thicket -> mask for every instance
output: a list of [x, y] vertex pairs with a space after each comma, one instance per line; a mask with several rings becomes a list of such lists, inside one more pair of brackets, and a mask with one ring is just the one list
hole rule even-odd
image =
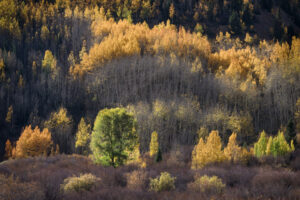
[[[72, 155], [59, 155], [45, 158], [37, 157], [24, 159], [10, 160], [0, 164], [0, 187], [1, 185], [0, 195], [5, 199], [29, 199], [49, 200], [54, 199], [60, 200], [99, 199], [164, 199], [168, 198], [177, 199], [209, 199], [213, 198], [220, 199], [291, 199], [297, 199], [299, 195], [299, 171], [296, 167], [299, 163], [299, 150], [287, 159], [258, 163], [253, 160], [251, 164], [247, 166], [235, 164], [214, 165], [205, 167], [198, 170], [191, 170], [187, 163], [180, 167], [169, 166], [166, 160], [141, 169], [135, 166], [122, 166], [117, 168], [109, 167], [105, 167], [93, 164], [92, 160], [84, 156]], [[96, 183], [90, 191], [84, 190], [79, 193], [73, 190], [67, 192], [63, 192], [60, 187], [68, 177], [79, 177], [82, 174], [92, 174], [102, 180]], [[150, 183], [150, 178], [154, 179], [160, 176], [161, 172], [167, 172], [176, 178], [174, 190], [159, 192], [149, 191]], [[206, 177], [210, 177], [204, 183], [205, 191], [201, 192], [201, 186], [199, 192], [188, 187], [191, 183], [195, 183], [196, 177]], [[214, 176], [218, 177], [213, 182], [209, 181]], [[217, 195], [214, 191], [223, 191]], [[34, 170], [31, 166], [35, 166]], [[223, 184], [226, 185], [224, 189]]]

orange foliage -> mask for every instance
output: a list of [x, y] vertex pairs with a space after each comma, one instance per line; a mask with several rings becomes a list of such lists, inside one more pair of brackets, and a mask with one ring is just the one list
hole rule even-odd
[[43, 129], [42, 133], [38, 127], [34, 129], [31, 128], [31, 125], [30, 125], [26, 127], [25, 128], [16, 144], [16, 157], [19, 158], [34, 156], [46, 155], [50, 152], [51, 144], [52, 146], [51, 133], [47, 130], [49, 129]]
[[12, 157], [12, 149], [13, 151], [12, 145], [10, 141], [11, 140], [7, 140], [5, 146], [5, 153], [4, 158], [8, 159]]

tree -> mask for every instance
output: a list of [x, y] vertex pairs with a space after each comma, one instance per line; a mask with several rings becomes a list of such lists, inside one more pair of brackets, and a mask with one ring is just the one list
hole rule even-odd
[[13, 112], [13, 108], [11, 105], [8, 109], [8, 110], [5, 120], [7, 123], [11, 123], [12, 122]]
[[133, 151], [138, 141], [138, 137], [136, 131], [136, 121], [133, 115], [129, 113], [123, 108], [113, 108], [111, 109], [104, 109], [100, 111], [97, 116], [94, 124], [94, 128], [92, 134], [90, 147], [92, 151], [94, 160], [96, 163], [100, 163], [103, 165], [110, 165], [114, 167], [120, 166], [127, 160], [128, 156], [128, 152]]
[[260, 135], [259, 139], [254, 145], [254, 155], [258, 157], [262, 157], [262, 156], [266, 155], [267, 143], [268, 138], [267, 137], [265, 131], [262, 131]]
[[57, 61], [50, 50], [46, 50], [45, 52], [44, 59], [42, 61], [42, 67], [45, 72], [50, 73], [52, 78], [54, 78], [58, 75], [57, 62]]
[[229, 24], [231, 29], [234, 34], [239, 34], [241, 30], [240, 18], [237, 12], [235, 11], [233, 11], [229, 18]]
[[292, 119], [290, 120], [289, 121], [287, 125], [286, 135], [287, 141], [290, 143], [292, 140], [297, 141], [295, 140], [296, 138], [296, 132], [294, 123]]
[[87, 155], [89, 150], [89, 146], [90, 138], [91, 128], [90, 124], [86, 124], [86, 123], [84, 119], [85, 118], [81, 118], [80, 123], [79, 122], [78, 127], [76, 135], [76, 139], [75, 146], [82, 154]]
[[44, 122], [44, 127], [49, 129], [51, 132], [52, 138], [55, 145], [58, 144], [60, 149], [61, 154], [62, 153], [72, 153], [74, 149], [74, 139], [72, 135], [73, 119], [67, 114], [67, 110], [65, 108], [61, 107], [58, 111], [54, 112], [51, 113], [49, 118], [48, 120]]
[[16, 144], [16, 157], [19, 158], [24, 158], [32, 156], [48, 155], [51, 149], [52, 143], [53, 145], [51, 138], [51, 133], [47, 130], [49, 129], [43, 129], [42, 133], [38, 127], [34, 129], [31, 128], [31, 125], [30, 125], [26, 127], [25, 128]]
[[223, 152], [222, 149], [221, 139], [218, 132], [218, 131], [213, 130], [215, 131], [211, 131], [211, 132], [207, 139], [207, 140], [206, 144], [201, 137], [198, 143], [194, 148], [193, 152], [192, 153], [192, 169], [198, 169], [203, 167], [208, 164], [212, 163], [221, 162], [225, 160], [225, 157]]
[[162, 153], [159, 147], [157, 154], [156, 155], [155, 161], [158, 162], [162, 161]]
[[155, 130], [153, 133], [152, 131], [150, 145], [149, 147], [150, 151], [150, 157], [151, 157], [157, 154], [159, 149], [158, 136], [157, 132]]
[[230, 161], [232, 161], [236, 162], [240, 160], [241, 160], [242, 153], [242, 149], [236, 143], [236, 139], [237, 135], [236, 133], [232, 133], [232, 134], [229, 138], [228, 144], [224, 150], [224, 154], [226, 158]]
[[299, 97], [296, 103], [296, 108], [294, 116], [295, 117], [296, 129], [297, 133], [300, 133], [300, 99]]
[[12, 145], [9, 139], [8, 139], [5, 144], [5, 153], [4, 158], [8, 159], [12, 157], [12, 149], [13, 151]]
[[291, 141], [291, 145], [288, 144], [286, 140], [282, 131], [279, 131], [277, 135], [277, 136], [272, 139], [269, 139], [270, 143], [269, 141], [268, 144], [270, 147], [266, 148], [269, 150], [266, 152], [275, 157], [278, 156], [282, 156], [294, 150], [293, 140]]
[[169, 10], [169, 15], [170, 19], [173, 19], [175, 14], [175, 8], [173, 3], [171, 3]]

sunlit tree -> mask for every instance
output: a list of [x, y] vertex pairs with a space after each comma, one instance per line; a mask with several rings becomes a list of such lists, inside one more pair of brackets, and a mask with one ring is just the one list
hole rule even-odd
[[30, 125], [26, 127], [22, 133], [18, 141], [16, 143], [16, 157], [19, 158], [24, 158], [33, 156], [37, 156], [48, 155], [48, 153], [50, 153], [52, 142], [51, 137], [51, 133], [47, 130], [49, 129], [43, 129], [43, 131], [42, 131], [37, 127], [34, 129], [31, 128], [31, 125]]

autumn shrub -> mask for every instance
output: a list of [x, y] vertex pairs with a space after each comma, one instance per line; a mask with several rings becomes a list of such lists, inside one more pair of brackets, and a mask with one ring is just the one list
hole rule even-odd
[[196, 175], [194, 179], [195, 179], [194, 182], [188, 184], [188, 188], [191, 190], [195, 191], [199, 191], [204, 192], [210, 194], [221, 194], [224, 190], [226, 186], [222, 181], [221, 179], [216, 176], [214, 176], [210, 177], [206, 175], [202, 176]]
[[144, 189], [146, 187], [147, 177], [147, 171], [143, 170], [135, 170], [131, 172], [126, 174], [127, 182], [127, 186], [129, 189], [133, 189], [135, 190], [140, 189]]
[[150, 178], [150, 190], [153, 191], [159, 192], [162, 191], [167, 191], [175, 189], [175, 183], [176, 177], [172, 177], [168, 172], [162, 172], [160, 176], [154, 179]]
[[82, 174], [78, 177], [76, 176], [70, 177], [65, 179], [63, 184], [62, 187], [65, 192], [75, 191], [78, 192], [86, 191], [90, 191], [99, 179], [100, 178], [98, 178], [92, 174]]
[[41, 200], [45, 199], [45, 196], [43, 192], [42, 188], [40, 188], [38, 183], [34, 182], [22, 182], [17, 178], [15, 178], [12, 176], [7, 177], [1, 174], [0, 175], [0, 199], [7, 200]]
[[267, 170], [261, 169], [253, 178], [251, 182], [251, 185], [250, 190], [253, 195], [257, 197], [261, 197], [261, 196], [267, 199], [284, 199], [288, 193], [292, 188], [298, 188], [300, 185], [296, 182], [297, 178], [296, 174], [287, 170], [276, 171], [274, 170]]
[[32, 156], [37, 156], [46, 155], [50, 152], [52, 143], [51, 137], [51, 133], [47, 129], [43, 129], [43, 131], [42, 131], [37, 127], [34, 129], [31, 128], [31, 125], [30, 125], [26, 127], [25, 128], [16, 144], [16, 157], [19, 158], [24, 158]]

